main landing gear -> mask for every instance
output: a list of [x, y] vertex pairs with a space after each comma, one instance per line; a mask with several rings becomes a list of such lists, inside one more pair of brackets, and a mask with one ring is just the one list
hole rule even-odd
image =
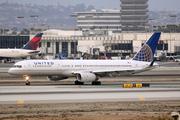
[[99, 81], [94, 81], [93, 80], [92, 85], [101, 85], [101, 82]]
[[24, 76], [26, 82], [25, 85], [30, 85], [29, 78], [29, 76]]
[[[99, 81], [94, 81], [93, 80], [92, 85], [101, 85], [101, 82]], [[84, 85], [84, 82], [75, 81], [75, 85]]]
[[75, 81], [75, 85], [84, 85], [84, 82]]

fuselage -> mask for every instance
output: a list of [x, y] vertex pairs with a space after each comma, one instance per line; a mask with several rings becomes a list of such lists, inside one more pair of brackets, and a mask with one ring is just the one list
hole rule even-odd
[[90, 73], [94, 71], [99, 71], [101, 72], [110, 70], [111, 71], [121, 71], [140, 70], [145, 68], [149, 66], [150, 62], [145, 62], [130, 60], [26, 60], [17, 63], [11, 68], [10, 68], [8, 72], [13, 75], [20, 75], [39, 76], [58, 75], [69, 77], [71, 76], [75, 76], [75, 74], [73, 73], [79, 72]]
[[34, 55], [38, 54], [40, 51], [33, 50], [21, 49], [0, 49], [0, 58], [21, 58]]

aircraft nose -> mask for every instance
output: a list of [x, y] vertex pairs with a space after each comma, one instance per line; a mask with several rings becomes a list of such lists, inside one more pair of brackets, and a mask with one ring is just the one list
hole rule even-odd
[[14, 71], [11, 67], [8, 71], [9, 74], [13, 75]]

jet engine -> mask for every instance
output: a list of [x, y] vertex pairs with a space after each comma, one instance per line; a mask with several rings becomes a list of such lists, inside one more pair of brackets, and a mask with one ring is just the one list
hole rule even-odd
[[47, 76], [47, 79], [51, 81], [57, 81], [65, 79], [69, 78], [68, 77], [60, 76]]
[[81, 82], [84, 82], [97, 81], [99, 78], [100, 77], [92, 73], [78, 73], [77, 76], [77, 80]]

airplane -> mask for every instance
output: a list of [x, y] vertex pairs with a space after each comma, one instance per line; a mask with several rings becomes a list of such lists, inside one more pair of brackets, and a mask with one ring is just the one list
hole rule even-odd
[[165, 51], [156, 51], [154, 58], [156, 58], [156, 60], [163, 61], [173, 60], [177, 62], [179, 61], [177, 60], [180, 56], [180, 55], [169, 56], [166, 54], [169, 54]]
[[43, 34], [44, 33], [40, 33], [38, 34], [31, 39], [23, 48], [19, 49], [0, 49], [0, 60], [4, 59], [13, 58], [24, 58], [28, 56], [36, 55], [37, 54], [41, 52], [36, 50], [40, 42], [41, 38]]
[[154, 63], [155, 59], [153, 57], [161, 34], [160, 32], [155, 32], [148, 41], [144, 44], [136, 55], [130, 60], [26, 60], [18, 62], [11, 68], [8, 71], [9, 74], [14, 75], [20, 75], [24, 77], [26, 81], [26, 85], [30, 85], [29, 78], [29, 76], [47, 76], [47, 79], [53, 81], [57, 81], [66, 79], [69, 77], [76, 77], [77, 80], [75, 82], [76, 85], [83, 85], [85, 81], [86, 82], [92, 82], [92, 85], [101, 85], [101, 81], [98, 81], [100, 77], [107, 77], [105, 76], [115, 77], [123, 75], [132, 74], [138, 73], [150, 70], [155, 68], [159, 65], [156, 63]]

